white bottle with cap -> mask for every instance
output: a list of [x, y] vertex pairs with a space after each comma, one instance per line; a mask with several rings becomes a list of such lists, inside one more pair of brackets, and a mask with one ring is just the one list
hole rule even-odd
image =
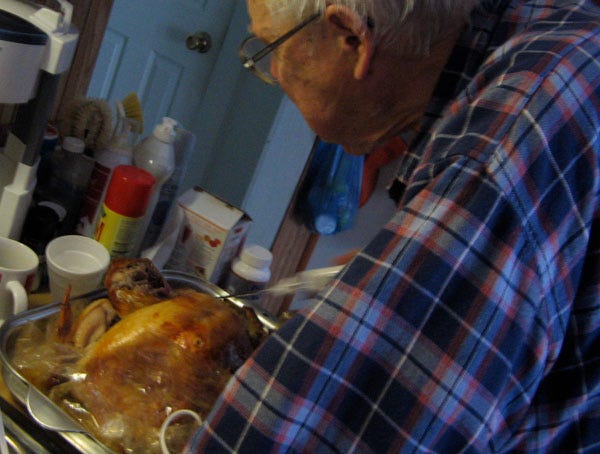
[[163, 241], [168, 232], [162, 235], [164, 227], [169, 221], [175, 205], [179, 189], [182, 183], [185, 172], [195, 144], [195, 135], [189, 131], [184, 129], [178, 125], [173, 143], [174, 154], [175, 158], [175, 168], [170, 177], [162, 185], [153, 214], [145, 234], [142, 246], [142, 250], [152, 246], [159, 241]]
[[[273, 257], [270, 251], [258, 245], [250, 245], [244, 247], [239, 257], [235, 259], [232, 265], [231, 270], [226, 282], [225, 289], [228, 293], [233, 294], [252, 292], [265, 289], [271, 277], [270, 265], [272, 261]], [[245, 299], [250, 301], [258, 302], [261, 295], [255, 295]]]
[[151, 135], [142, 140], [139, 144], [134, 147], [133, 156], [133, 161], [134, 165], [147, 171], [154, 176], [156, 182], [153, 191], [140, 232], [143, 232], [135, 249], [137, 255], [141, 249], [150, 246], [144, 240], [145, 235], [155, 210], [162, 185], [169, 179], [175, 168], [175, 157], [173, 145], [175, 137], [175, 128], [177, 121], [168, 117], [163, 117], [162, 123], [156, 125]]
[[170, 177], [174, 170], [175, 166], [175, 158], [173, 144], [175, 137], [175, 128], [177, 121], [168, 117], [163, 117], [161, 124], [156, 125], [152, 133], [134, 147], [133, 156], [133, 160], [135, 165], [151, 173], [156, 178], [156, 187], [159, 191], [161, 186]]

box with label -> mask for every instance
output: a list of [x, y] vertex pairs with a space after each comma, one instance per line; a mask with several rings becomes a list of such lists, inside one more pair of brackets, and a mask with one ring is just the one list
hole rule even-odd
[[178, 200], [178, 206], [183, 212], [184, 221], [172, 254], [165, 268], [191, 272], [215, 284], [219, 284], [229, 270], [232, 261], [237, 255], [243, 245], [252, 221], [246, 213], [198, 187], [195, 187], [182, 194]]

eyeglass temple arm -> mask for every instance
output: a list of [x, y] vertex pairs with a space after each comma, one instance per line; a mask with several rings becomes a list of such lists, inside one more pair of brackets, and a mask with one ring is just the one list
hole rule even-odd
[[296, 33], [301, 29], [316, 19], [321, 16], [321, 12], [317, 12], [310, 16], [290, 30], [278, 38], [274, 41], [270, 43], [258, 52], [249, 58], [244, 64], [245, 67], [250, 67], [252, 66], [261, 59], [268, 54], [275, 48], [279, 46], [282, 42], [286, 41], [289, 37]]

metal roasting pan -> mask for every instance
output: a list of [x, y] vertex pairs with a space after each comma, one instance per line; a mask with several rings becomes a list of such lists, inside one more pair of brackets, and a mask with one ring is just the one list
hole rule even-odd
[[[59, 312], [60, 308], [60, 301], [22, 312], [6, 320], [0, 328], [0, 358], [4, 382], [16, 400], [26, 408], [29, 415], [38, 425], [47, 430], [57, 433], [78, 451], [84, 453], [112, 453], [112, 451], [83, 429], [81, 425], [70, 417], [64, 411], [27, 381], [13, 366], [10, 356], [10, 351], [19, 328], [26, 324], [48, 318]], [[161, 273], [173, 288], [191, 288], [209, 295], [222, 298], [227, 295], [226, 291], [217, 286], [194, 275], [175, 271], [166, 270]], [[276, 329], [281, 324], [275, 317], [255, 307], [251, 306], [264, 328], [269, 332]], [[88, 302], [107, 296], [105, 288], [85, 295]], [[225, 298], [224, 302], [240, 307], [250, 306], [246, 302], [233, 298]]]

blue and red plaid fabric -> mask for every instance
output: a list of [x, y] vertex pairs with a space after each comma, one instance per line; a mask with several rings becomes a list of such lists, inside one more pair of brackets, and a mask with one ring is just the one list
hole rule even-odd
[[460, 39], [441, 78], [429, 110], [401, 165], [398, 212], [320, 296], [316, 304], [284, 324], [237, 373], [200, 430], [190, 439], [189, 451], [282, 452], [600, 452], [600, 8], [590, 1], [563, 0], [485, 1]]

